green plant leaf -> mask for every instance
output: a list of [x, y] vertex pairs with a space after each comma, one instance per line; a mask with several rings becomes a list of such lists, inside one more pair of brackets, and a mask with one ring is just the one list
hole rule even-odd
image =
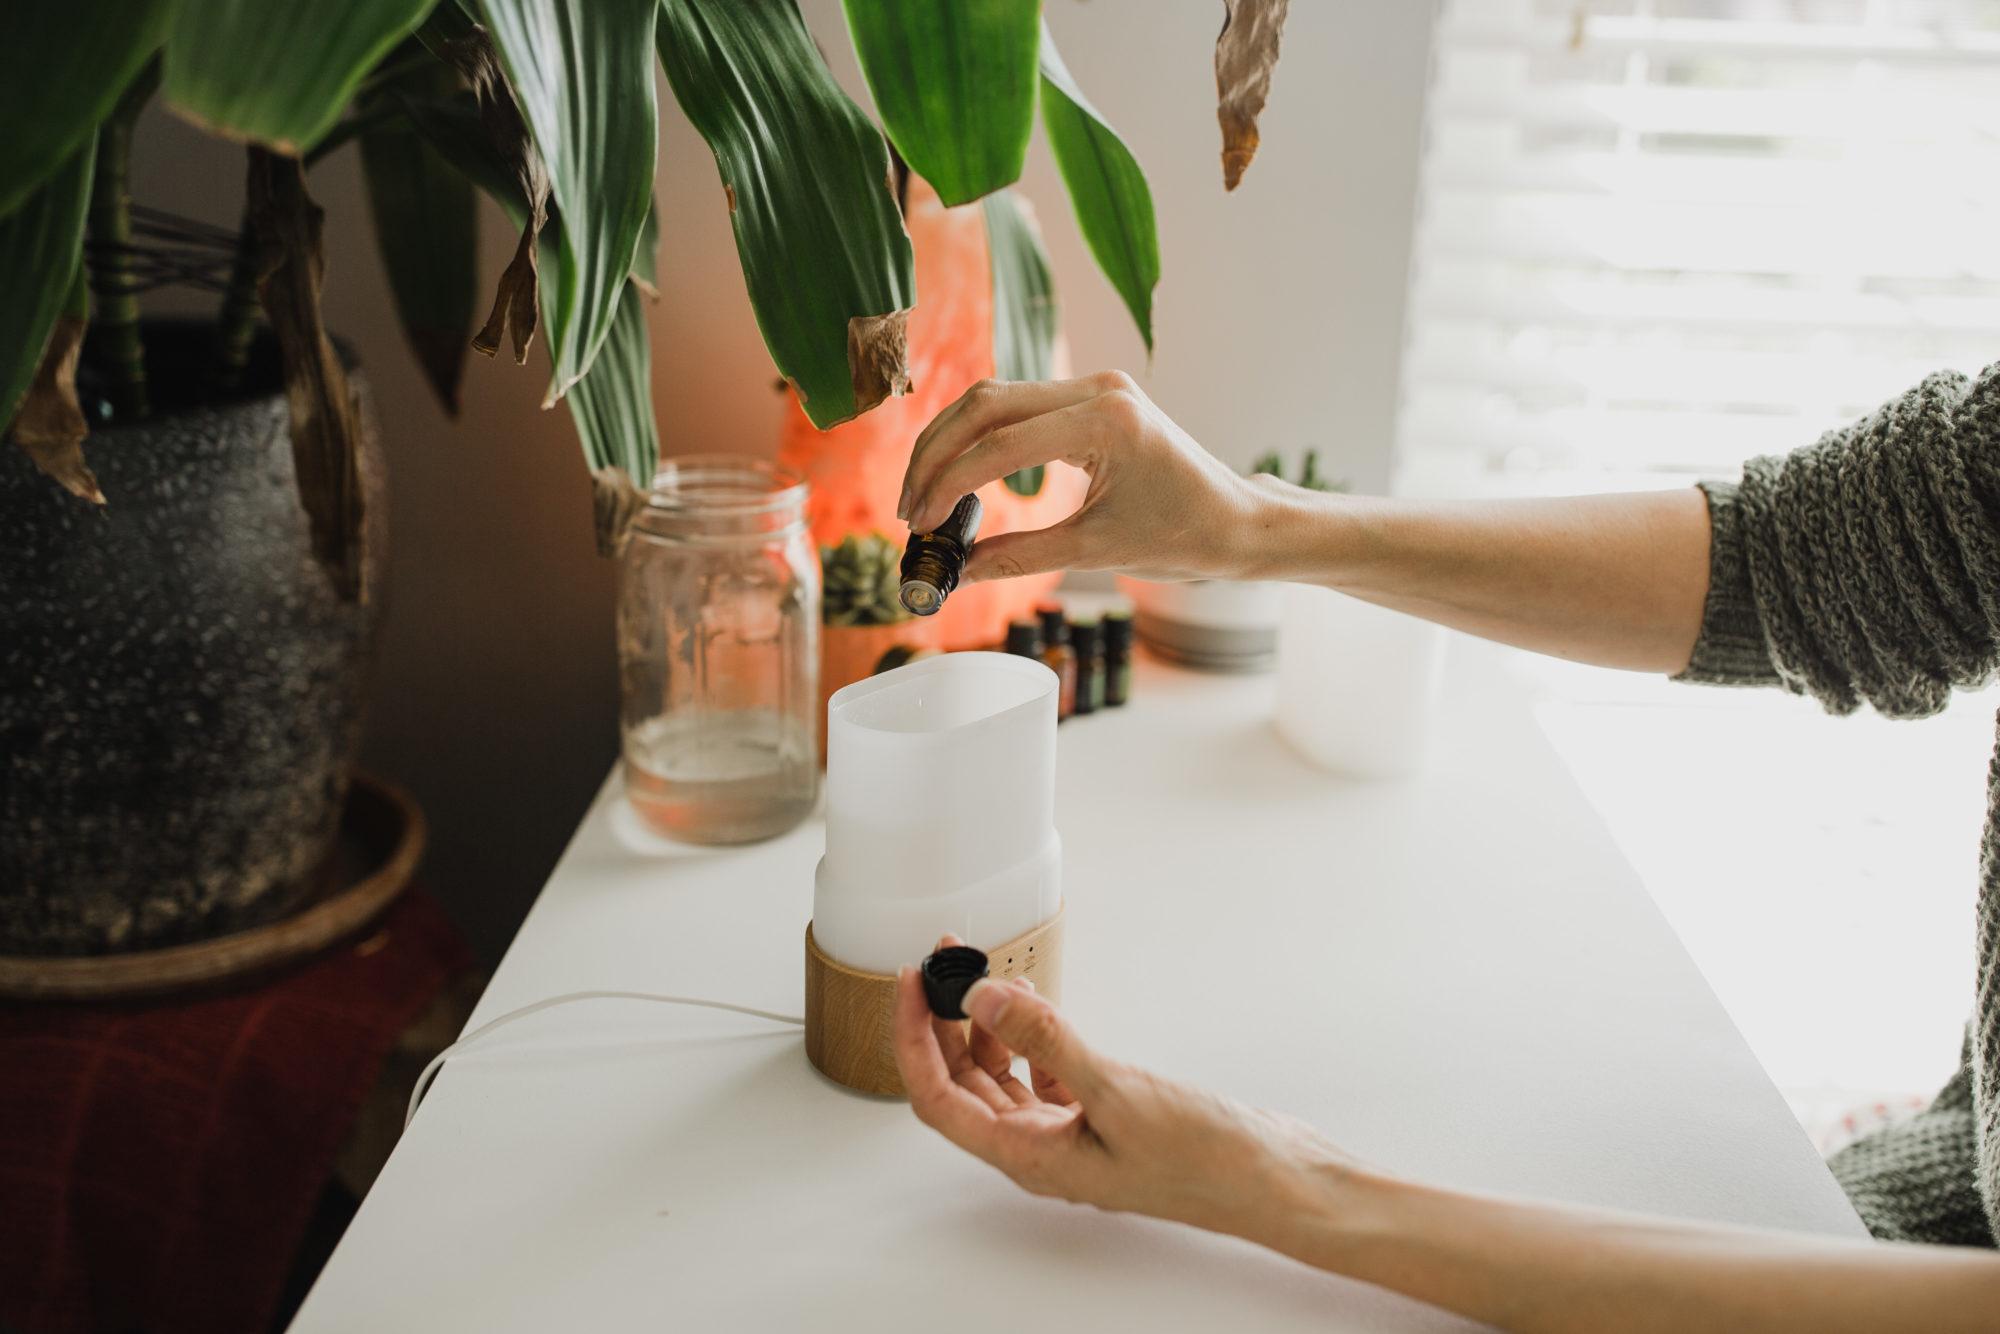
[[97, 139], [90, 134], [44, 184], [0, 222], [0, 330], [0, 427], [10, 424], [33, 378], [52, 330], [70, 298], [81, 261], [81, 248]]
[[1052, 151], [1075, 209], [1079, 227], [1098, 264], [1131, 312], [1149, 354], [1154, 346], [1151, 319], [1152, 295], [1161, 273], [1153, 201], [1143, 171], [1118, 135], [1081, 93], [1061, 59], [1045, 24], [1041, 49], [1043, 119]]
[[[989, 251], [992, 286], [995, 377], [1002, 379], [1036, 381], [1051, 378], [1058, 318], [1049, 263], [1038, 235], [1013, 192], [1004, 190], [988, 196], [982, 204]], [[1007, 476], [1006, 485], [1017, 494], [1032, 496], [1041, 490], [1045, 470], [1039, 465]]]
[[27, 3], [10, 7], [0, 48], [0, 180], [0, 217], [11, 213], [91, 135], [163, 39], [169, 11], [166, 0], [106, 0], [87, 9], [58, 3]]
[[435, 0], [177, 0], [168, 34], [163, 88], [165, 99], [180, 113], [215, 132], [295, 155], [312, 146], [332, 127], [364, 76], [386, 52], [413, 31]]
[[[526, 205], [512, 169], [492, 143], [473, 95], [461, 92], [445, 100], [403, 100], [403, 109], [413, 128], [455, 169], [502, 208], [516, 227], [526, 224]], [[659, 212], [656, 198], [646, 217], [634, 255], [631, 274], [648, 297], [657, 297], [657, 254], [659, 238]], [[556, 263], [557, 250], [549, 249], [548, 263]]]
[[[614, 321], [590, 369], [566, 397], [592, 477], [600, 553], [614, 555], [657, 469], [659, 443], [651, 393], [650, 341], [645, 318], [645, 303], [637, 275], [622, 293]], [[526, 204], [513, 173], [489, 140], [470, 94], [440, 102], [406, 101], [404, 110], [431, 145], [506, 211], [517, 226], [526, 220]], [[541, 281], [545, 298], [551, 306], [561, 300], [562, 218], [552, 215], [539, 234]], [[657, 229], [656, 212], [650, 214], [641, 247], [650, 255]]]
[[1034, 381], [1051, 378], [1058, 317], [1049, 262], [1037, 233], [1011, 190], [990, 195], [982, 204], [988, 242], [993, 292], [995, 376], [1000, 379]]
[[655, 197], [650, 203], [631, 265], [631, 275], [639, 284], [645, 295], [655, 298], [659, 295], [657, 277], [657, 255], [660, 233], [658, 201]]
[[1014, 182], [1020, 176], [1034, 119], [1041, 0], [844, 0], [848, 27], [867, 83], [890, 140], [913, 170], [930, 183], [947, 205], [965, 204]]
[[402, 98], [403, 109], [412, 126], [435, 151], [504, 210], [517, 227], [526, 221], [527, 205], [515, 173], [488, 136], [473, 94], [463, 91], [444, 101]]
[[1035, 465], [1008, 475], [1003, 481], [1009, 490], [1026, 497], [1031, 497], [1039, 493], [1045, 481], [1045, 465]]
[[793, 0], [675, 0], [661, 11], [660, 58], [679, 103], [715, 154], [753, 310], [779, 372], [794, 386], [810, 419], [822, 429], [851, 418], [908, 387], [906, 325], [915, 290], [911, 247], [888, 182], [889, 158], [882, 136], [831, 79]]
[[[651, 393], [650, 341], [645, 316], [646, 300], [636, 282], [626, 282], [614, 320], [589, 371], [572, 388], [566, 399], [592, 480], [597, 543], [600, 555], [611, 556], [618, 552], [658, 467], [659, 443]], [[560, 302], [564, 270], [557, 258], [563, 244], [561, 218], [552, 215], [540, 234], [542, 286], [546, 302]]]
[[[659, 446], [650, 389], [650, 349], [644, 314], [645, 299], [633, 281], [627, 283], [613, 327], [589, 374], [575, 386], [569, 398], [572, 415], [592, 466], [593, 501], [599, 554], [613, 556], [621, 549], [658, 467]], [[594, 463], [599, 457], [619, 460], [608, 464]]]
[[412, 35], [434, 55], [447, 63], [455, 63], [454, 45], [474, 37], [478, 29], [473, 15], [477, 0], [437, 0]]
[[543, 309], [549, 323], [554, 375], [544, 406], [563, 396], [587, 371], [614, 323], [652, 197], [658, 120], [652, 68], [652, 46], [659, 0], [483, 0], [483, 10], [519, 109], [547, 166], [551, 192], [564, 220], [558, 275], [543, 275]]
[[[567, 397], [592, 471], [621, 466], [639, 487], [648, 486], [657, 467], [659, 447], [650, 389], [650, 345], [644, 314], [639, 256], [635, 252], [634, 283], [621, 293], [617, 315], [591, 369]], [[443, 102], [405, 102], [405, 110], [427, 142], [505, 210], [517, 224], [525, 219], [526, 206], [511, 171], [487, 138], [471, 96], [462, 94]], [[539, 235], [544, 292], [551, 302], [560, 300], [562, 218], [552, 216]], [[650, 257], [657, 241], [657, 212], [650, 212], [639, 249]]]
[[636, 285], [628, 281], [621, 295], [615, 320], [589, 373], [574, 386], [568, 400], [587, 461], [593, 472], [606, 467], [620, 467], [638, 487], [649, 487], [658, 468], [659, 443], [651, 393], [650, 345], [645, 312], [646, 300]]
[[[625, 283], [614, 322], [589, 372], [575, 384], [566, 399], [590, 470], [597, 545], [600, 555], [611, 557], [620, 551], [657, 470], [660, 450], [652, 399], [650, 343], [645, 314], [646, 300], [636, 280]], [[543, 272], [557, 272], [552, 255]], [[543, 237], [560, 228], [553, 218]]]
[[[360, 149], [374, 229], [403, 329], [434, 390], [451, 416], [458, 414], [460, 384], [475, 318], [478, 293], [476, 200], [470, 179], [432, 145], [407, 116], [399, 116], [360, 134]], [[409, 97], [448, 95], [457, 82], [447, 65], [431, 63], [364, 99], [362, 114], [367, 115]]]

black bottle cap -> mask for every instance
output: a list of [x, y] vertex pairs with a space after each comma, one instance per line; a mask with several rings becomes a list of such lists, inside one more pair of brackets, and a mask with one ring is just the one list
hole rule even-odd
[[1098, 655], [1102, 647], [1102, 630], [1099, 620], [1091, 617], [1081, 617], [1071, 622], [1072, 643], [1078, 656], [1086, 658]]
[[1103, 639], [1106, 652], [1115, 652], [1129, 650], [1133, 642], [1134, 624], [1131, 612], [1123, 608], [1117, 608], [1106, 612], [1103, 624]]
[[1040, 626], [1034, 620], [1013, 621], [1008, 627], [1005, 643], [1005, 652], [1040, 659], [1043, 650]]
[[1052, 604], [1045, 604], [1037, 608], [1037, 614], [1040, 620], [1045, 646], [1050, 648], [1068, 644], [1070, 639], [1069, 626], [1063, 606]]
[[962, 1001], [974, 983], [988, 975], [988, 956], [981, 951], [967, 946], [949, 946], [928, 955], [920, 964], [920, 974], [928, 1005], [935, 1017], [959, 1021], [968, 1017], [962, 1007]]

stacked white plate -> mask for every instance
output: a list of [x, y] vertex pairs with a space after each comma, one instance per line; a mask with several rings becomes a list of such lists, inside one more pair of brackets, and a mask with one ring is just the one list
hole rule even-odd
[[1118, 586], [1134, 602], [1136, 635], [1149, 651], [1170, 662], [1204, 671], [1249, 673], [1269, 671], [1275, 666], [1278, 625], [1282, 609], [1281, 584], [1262, 582], [1205, 581], [1161, 583], [1120, 576]]

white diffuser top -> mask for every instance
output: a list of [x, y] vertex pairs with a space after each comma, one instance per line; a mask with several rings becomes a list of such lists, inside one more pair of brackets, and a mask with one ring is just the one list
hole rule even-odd
[[1058, 681], [1040, 662], [1016, 655], [973, 651], [931, 657], [850, 685], [830, 697], [827, 737], [826, 850], [816, 876], [813, 934], [823, 952], [854, 969], [883, 973], [920, 960], [946, 931], [982, 948], [1013, 939], [1053, 916], [1061, 904], [1060, 847], [1053, 820]]

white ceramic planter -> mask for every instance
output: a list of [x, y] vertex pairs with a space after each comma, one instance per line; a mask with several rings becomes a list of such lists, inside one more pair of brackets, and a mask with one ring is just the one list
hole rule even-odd
[[1176, 583], [1156, 582], [1120, 576], [1118, 586], [1134, 603], [1136, 633], [1152, 652], [1171, 661], [1207, 671], [1266, 672], [1275, 665], [1278, 626], [1283, 610], [1282, 583], [1207, 580]]

